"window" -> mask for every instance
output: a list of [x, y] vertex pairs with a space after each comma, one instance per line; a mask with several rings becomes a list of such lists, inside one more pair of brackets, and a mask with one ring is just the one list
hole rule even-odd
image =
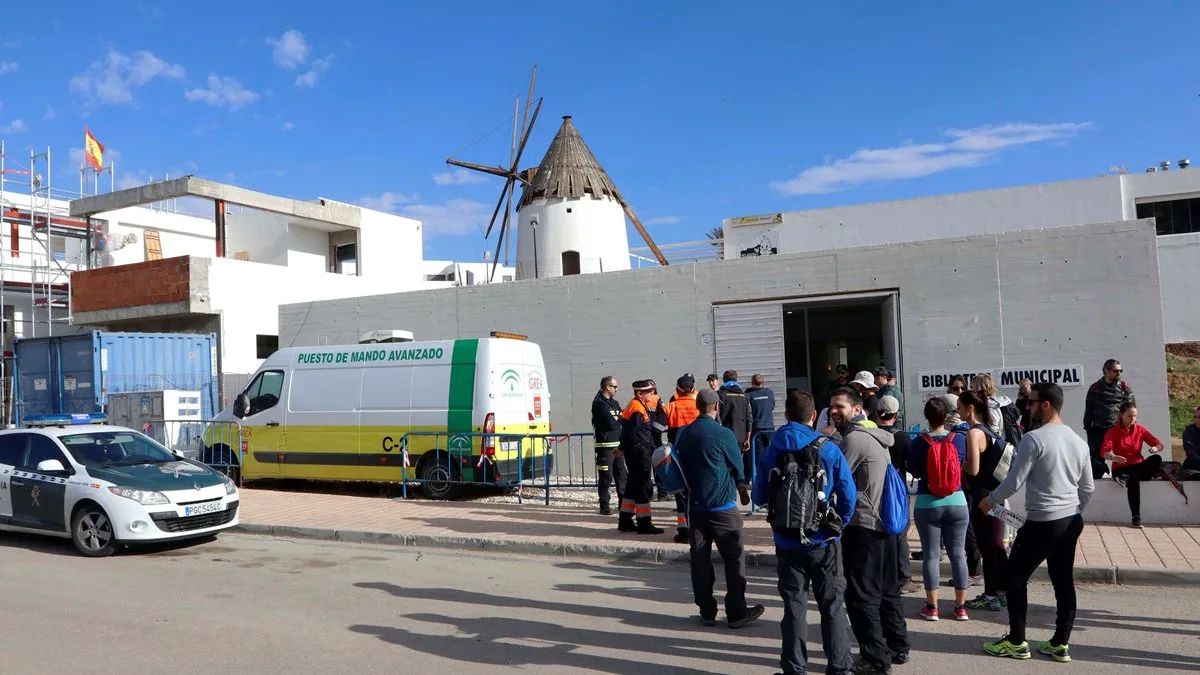
[[256, 335], [256, 358], [261, 359], [266, 359], [279, 349], [279, 338], [275, 335]]
[[562, 273], [564, 276], [571, 275], [576, 275], [580, 274], [580, 255], [578, 251], [564, 251], [562, 254]]
[[23, 467], [30, 470], [35, 470], [40, 462], [48, 460], [59, 460], [65, 468], [70, 466], [65, 457], [55, 442], [48, 437], [36, 434], [28, 434], [29, 444]]
[[335, 257], [334, 272], [340, 274], [353, 275], [357, 275], [357, 245], [353, 243], [349, 244], [339, 245], [335, 247]]
[[284, 372], [275, 370], [261, 372], [245, 391], [250, 400], [250, 414], [256, 414], [275, 406], [279, 401], [281, 395], [284, 379]]
[[152, 462], [163, 463], [178, 460], [172, 453], [144, 435], [127, 432], [105, 432], [74, 434], [60, 437], [60, 439], [78, 463], [88, 467], [121, 464], [132, 464]]
[[0, 465], [13, 466], [19, 466], [23, 459], [28, 441], [29, 434], [18, 433], [0, 436]]
[[1149, 218], [1154, 218], [1156, 222], [1156, 231], [1159, 236], [1200, 232], [1200, 198], [1187, 198], [1172, 200], [1136, 204], [1136, 214], [1138, 219]]

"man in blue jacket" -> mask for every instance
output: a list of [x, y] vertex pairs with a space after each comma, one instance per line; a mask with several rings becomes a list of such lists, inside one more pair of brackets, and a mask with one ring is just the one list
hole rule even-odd
[[[780, 593], [784, 604], [784, 616], [781, 622], [782, 642], [781, 667], [784, 675], [799, 675], [807, 672], [805, 637], [807, 633], [806, 617], [807, 589], [811, 583], [820, 615], [823, 648], [828, 664], [826, 674], [848, 674], [853, 672], [849, 626], [844, 599], [846, 580], [842, 573], [840, 534], [830, 529], [822, 536], [817, 534], [808, 545], [774, 532]], [[770, 500], [769, 479], [780, 452], [799, 452], [821, 436], [811, 428], [816, 415], [813, 397], [808, 392], [794, 391], [787, 396], [785, 408], [786, 424], [777, 430], [759, 460], [752, 496], [755, 505], [764, 505]], [[827, 479], [824, 490], [844, 529], [850, 522], [857, 502], [857, 490], [846, 458], [836, 444], [826, 439], [820, 448], [820, 463]]]
[[680, 430], [676, 436], [675, 457], [686, 481], [689, 502], [691, 575], [695, 600], [704, 626], [716, 625], [717, 603], [713, 594], [715, 575], [711, 559], [714, 542], [724, 562], [727, 589], [725, 607], [729, 628], [740, 628], [761, 617], [766, 608], [760, 604], [747, 608], [745, 562], [742, 532], [743, 519], [736, 507], [737, 485], [744, 480], [742, 469], [742, 449], [732, 432], [717, 421], [720, 394], [709, 389], [697, 393], [696, 405], [699, 416], [690, 424]]

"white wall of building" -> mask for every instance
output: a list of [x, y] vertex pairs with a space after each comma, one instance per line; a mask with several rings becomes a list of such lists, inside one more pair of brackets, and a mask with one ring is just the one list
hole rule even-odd
[[[488, 283], [489, 275], [493, 275], [492, 264], [481, 262], [462, 262], [425, 260], [423, 264], [423, 281], [422, 288], [447, 288], [459, 285], [478, 285]], [[496, 265], [493, 278], [493, 283], [510, 282], [515, 279], [515, 268], [511, 266]], [[448, 277], [436, 279], [432, 277]]]
[[629, 246], [624, 211], [616, 201], [606, 197], [601, 199], [592, 198], [537, 200], [518, 211], [517, 264], [517, 279], [527, 279], [563, 276], [563, 251], [575, 251], [579, 253], [581, 274], [630, 270]]
[[[486, 336], [492, 329], [523, 333], [542, 346], [552, 395], [555, 430], [588, 430], [589, 404], [603, 375], [614, 374], [624, 383], [650, 376], [666, 390], [683, 371], [702, 375], [724, 367], [715, 361], [713, 304], [899, 289], [903, 379], [908, 419], [922, 419], [917, 374], [924, 371], [975, 372], [1003, 368], [1083, 364], [1086, 377], [1098, 377], [1101, 362], [1116, 354], [1122, 361], [1148, 427], [1166, 430], [1168, 421], [1162, 316], [1157, 307], [1159, 288], [1154, 228], [1149, 220], [944, 239], [940, 240], [647, 269], [289, 305], [280, 307], [280, 345], [310, 345], [354, 342], [362, 332], [388, 323], [413, 328], [417, 340]], [[1082, 426], [1083, 386], [1067, 389], [1066, 421], [1077, 429]], [[1115, 283], [1110, 267], [1094, 262], [1122, 258], [1121, 284]], [[974, 268], [961, 264], [972, 259], [992, 262]]]
[[[1200, 196], [1200, 170], [1189, 169], [1105, 176], [1087, 179], [814, 210], [788, 212], [744, 219], [751, 224], [740, 224], [737, 218], [723, 220], [725, 259], [737, 259], [751, 247], [776, 248], [779, 254], [830, 250], [848, 246], [891, 244], [940, 237], [964, 236], [1136, 219], [1136, 204]], [[1200, 268], [1200, 236], [1172, 235], [1159, 238], [1163, 312], [1168, 342], [1200, 340], [1200, 317], [1193, 294]]]
[[420, 221], [369, 209], [361, 209], [360, 245], [358, 255], [360, 273], [364, 278], [391, 282], [395, 288], [416, 288], [424, 280], [422, 263], [423, 257], [423, 228]]

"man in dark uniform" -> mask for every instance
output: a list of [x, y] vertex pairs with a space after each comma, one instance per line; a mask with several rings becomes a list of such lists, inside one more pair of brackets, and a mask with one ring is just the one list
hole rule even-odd
[[611, 515], [610, 488], [615, 482], [618, 501], [622, 499], [626, 485], [627, 472], [624, 459], [619, 453], [622, 426], [621, 421], [621, 408], [614, 396], [618, 388], [616, 377], [607, 376], [602, 379], [601, 386], [592, 403], [592, 424], [594, 432], [595, 460], [596, 465], [600, 514]]
[[[719, 420], [722, 425], [732, 431], [743, 453], [750, 453], [750, 439], [753, 426], [752, 413], [749, 400], [737, 379], [739, 374], [734, 370], [726, 370], [723, 374], [723, 383], [718, 391], [719, 399]], [[750, 486], [750, 471], [746, 471], [738, 490], [743, 496], [743, 504], [749, 503], [747, 497]], [[751, 463], [753, 459], [745, 459], [746, 463]]]
[[650, 410], [659, 408], [654, 385], [646, 379], [633, 382], [634, 397], [621, 414], [622, 422], [621, 449], [626, 460], [628, 471], [628, 482], [621, 503], [618, 528], [622, 532], [635, 531], [639, 534], [661, 534], [663, 530], [652, 525], [651, 508], [654, 488], [652, 457], [655, 446], [655, 436], [662, 434], [654, 429], [658, 418], [652, 418]]

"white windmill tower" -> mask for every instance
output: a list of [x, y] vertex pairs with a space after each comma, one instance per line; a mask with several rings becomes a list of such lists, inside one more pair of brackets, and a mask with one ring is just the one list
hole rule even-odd
[[534, 81], [531, 77], [530, 92], [521, 124], [522, 132], [518, 146], [515, 114], [511, 165], [492, 167], [448, 159], [449, 164], [504, 177], [506, 181], [485, 235], [489, 237], [506, 197], [508, 202], [499, 232], [490, 281], [508, 233], [513, 190], [517, 182], [522, 183], [522, 194], [515, 210], [518, 222], [516, 279], [556, 277], [567, 275], [630, 269], [629, 247], [625, 219], [627, 215], [662, 266], [668, 265], [667, 260], [587, 146], [569, 116], [564, 116], [562, 124], [538, 166], [521, 171], [518, 167], [531, 130], [541, 108], [541, 98], [529, 119]]

